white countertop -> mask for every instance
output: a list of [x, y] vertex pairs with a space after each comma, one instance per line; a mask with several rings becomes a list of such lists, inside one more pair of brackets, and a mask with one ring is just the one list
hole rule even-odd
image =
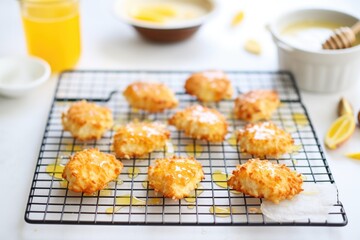
[[[190, 227], [138, 226], [89, 226], [57, 225], [33, 225], [25, 223], [24, 218], [25, 207], [40, 145], [57, 79], [55, 74], [51, 80], [29, 95], [19, 99], [0, 98], [0, 180], [2, 192], [0, 199], [0, 239], [121, 239], [140, 238], [163, 239], [264, 239], [360, 239], [360, 196], [358, 192], [360, 181], [360, 161], [352, 160], [344, 157], [344, 153], [360, 151], [360, 130], [359, 127], [349, 141], [337, 150], [329, 151], [324, 148], [328, 161], [339, 191], [339, 197], [345, 208], [349, 221], [346, 227]], [[83, 53], [77, 69], [151, 69], [196, 70], [214, 68], [229, 70], [277, 70], [277, 64], [275, 48], [263, 24], [282, 10], [299, 6], [327, 6], [339, 9], [345, 9], [360, 16], [360, 2], [355, 0], [351, 1], [327, 1], [303, 0], [298, 2], [279, 0], [254, 0], [250, 1], [224, 0], [219, 1], [220, 9], [216, 16], [191, 39], [182, 43], [166, 45], [151, 44], [140, 39], [133, 30], [116, 19], [111, 11], [112, 0], [83, 0], [81, 4]], [[336, 117], [336, 106], [340, 97], [345, 96], [353, 105], [356, 111], [360, 110], [360, 84], [340, 93], [322, 95], [302, 92], [302, 97], [321, 142], [329, 126]], [[19, 13], [18, 2], [10, 0], [0, 0], [0, 56], [11, 55], [26, 55], [26, 50]], [[261, 41], [264, 50], [262, 56], [254, 56], [245, 52], [242, 47], [245, 40], [251, 36]], [[245, 10], [246, 17], [242, 25], [234, 29], [230, 28], [229, 23], [236, 10]]]

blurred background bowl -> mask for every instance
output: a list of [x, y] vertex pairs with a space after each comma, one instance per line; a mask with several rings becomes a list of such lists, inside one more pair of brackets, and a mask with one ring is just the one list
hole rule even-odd
[[[141, 36], [150, 41], [164, 43], [168, 43], [181, 41], [187, 39], [196, 33], [203, 24], [207, 21], [214, 11], [216, 7], [213, 0], [117, 0], [115, 3], [115, 14], [124, 22], [132, 26]], [[179, 19], [175, 21], [160, 23], [136, 19], [132, 15], [133, 9], [144, 4], [147, 6], [163, 4], [172, 4], [176, 6], [180, 6], [183, 5], [190, 10], [192, 7], [202, 12], [197, 16], [186, 19]]]
[[322, 42], [320, 40], [318, 49], [311, 49], [306, 43], [301, 45], [295, 44], [282, 35], [282, 31], [287, 27], [295, 23], [304, 21], [311, 22], [313, 21], [335, 23], [344, 26], [350, 26], [359, 21], [357, 17], [347, 13], [329, 9], [300, 9], [285, 13], [277, 18], [269, 24], [268, 28], [272, 35], [274, 41], [277, 47], [279, 66], [280, 70], [288, 70], [292, 72], [300, 89], [313, 92], [324, 93], [337, 92], [359, 84], [360, 78], [360, 46], [358, 45], [347, 49], [333, 50], [324, 50], [320, 47]]
[[36, 88], [45, 82], [50, 78], [51, 71], [50, 66], [47, 62], [39, 58], [35, 57], [25, 56], [20, 57], [0, 57], [0, 95], [13, 98], [23, 96], [29, 93]]

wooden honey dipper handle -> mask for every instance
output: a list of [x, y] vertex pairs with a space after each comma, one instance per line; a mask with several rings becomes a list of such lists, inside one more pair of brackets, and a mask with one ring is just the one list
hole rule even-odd
[[322, 44], [323, 49], [342, 49], [351, 47], [356, 40], [356, 34], [360, 32], [360, 21], [356, 22], [352, 27], [342, 27], [338, 29], [336, 29], [332, 35]]
[[351, 27], [351, 29], [354, 33], [356, 36], [360, 31], [360, 21], [359, 21]]

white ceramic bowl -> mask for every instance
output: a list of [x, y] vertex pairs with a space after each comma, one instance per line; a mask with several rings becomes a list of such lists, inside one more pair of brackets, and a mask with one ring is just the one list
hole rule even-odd
[[359, 19], [347, 13], [337, 11], [328, 9], [302, 9], [289, 12], [279, 17], [270, 23], [268, 27], [272, 35], [274, 41], [277, 47], [279, 64], [280, 69], [291, 71], [294, 75], [300, 89], [309, 91], [326, 93], [329, 92], [336, 92], [354, 86], [360, 79], [360, 45], [351, 48], [339, 50], [310, 50], [303, 48], [296, 46], [288, 41], [281, 35], [281, 31], [287, 26], [296, 22], [307, 21], [312, 20], [326, 22], [334, 22], [346, 26], [351, 26]]
[[[115, 15], [120, 18], [124, 22], [130, 25], [143, 37], [148, 40], [155, 42], [161, 42], [165, 43], [182, 41], [194, 35], [198, 30], [214, 12], [216, 8], [216, 3], [212, 0], [116, 0], [114, 7]], [[166, 2], [176, 4], [182, 3], [202, 9], [204, 13], [197, 17], [189, 19], [185, 19], [164, 24], [155, 23], [137, 20], [130, 16], [130, 10], [137, 7], [136, 6], [145, 4], [148, 5], [154, 4], [155, 5]]]
[[49, 64], [43, 60], [35, 57], [4, 57], [0, 59], [0, 95], [8, 97], [19, 97], [24, 95], [30, 92], [34, 89], [42, 84], [49, 79], [51, 72]]

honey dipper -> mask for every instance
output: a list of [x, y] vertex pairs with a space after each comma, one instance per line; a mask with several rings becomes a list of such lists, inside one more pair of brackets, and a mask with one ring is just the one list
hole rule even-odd
[[352, 46], [356, 39], [356, 34], [360, 32], [360, 21], [359, 21], [351, 27], [342, 27], [334, 30], [334, 33], [322, 44], [322, 48], [325, 49], [341, 49], [348, 48]]

